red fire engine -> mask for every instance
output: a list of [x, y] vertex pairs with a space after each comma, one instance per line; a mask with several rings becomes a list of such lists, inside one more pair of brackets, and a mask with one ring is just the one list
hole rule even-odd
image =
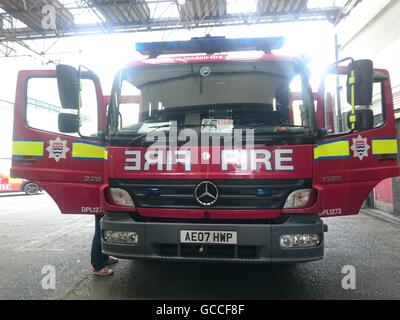
[[40, 187], [36, 184], [30, 181], [29, 181], [22, 179], [12, 178], [7, 175], [0, 172], [0, 193], [19, 192], [24, 192], [29, 195], [33, 195], [38, 193], [39, 191], [40, 193]]
[[104, 96], [97, 76], [89, 70], [59, 64], [56, 70], [20, 71], [18, 79], [14, 123], [12, 175], [34, 181], [50, 194], [63, 213], [102, 214], [102, 247], [105, 254], [131, 259], [156, 259], [263, 262], [298, 262], [316, 260], [323, 258], [324, 232], [328, 230], [320, 218], [357, 214], [368, 193], [383, 179], [398, 175], [396, 134], [389, 74], [386, 70], [374, 69], [370, 60], [345, 60], [332, 65], [321, 82], [319, 92], [312, 93], [308, 71], [301, 59], [274, 55], [272, 51], [282, 46], [283, 38], [228, 39], [221, 37], [204, 37], [185, 41], [143, 43], [137, 44], [137, 50], [149, 58], [129, 65], [117, 73], [109, 100]]

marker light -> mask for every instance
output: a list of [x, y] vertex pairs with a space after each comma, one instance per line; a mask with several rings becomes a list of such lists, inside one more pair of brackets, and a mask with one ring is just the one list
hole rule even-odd
[[103, 232], [104, 240], [108, 242], [121, 243], [123, 243], [135, 245], [138, 243], [139, 237], [137, 233], [136, 232], [124, 231], [118, 231], [104, 230]]
[[289, 248], [310, 247], [314, 247], [319, 245], [321, 240], [319, 234], [292, 234], [290, 235], [281, 235], [280, 238], [280, 246], [283, 248]]
[[115, 204], [123, 206], [135, 207], [132, 199], [127, 191], [123, 189], [117, 188], [110, 188], [110, 191], [111, 197]]
[[158, 188], [147, 188], [144, 192], [146, 196], [160, 196], [161, 194], [161, 190]]
[[271, 196], [273, 192], [271, 191], [273, 190], [261, 188], [258, 188], [255, 190], [256, 196], [261, 197], [266, 197]]
[[310, 189], [301, 189], [299, 190], [293, 191], [288, 197], [284, 205], [284, 208], [300, 208], [305, 206], [308, 202], [309, 201], [312, 190]]

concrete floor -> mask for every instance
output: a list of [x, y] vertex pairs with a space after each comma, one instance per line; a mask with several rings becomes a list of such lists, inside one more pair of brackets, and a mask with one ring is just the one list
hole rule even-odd
[[[219, 298], [232, 299], [400, 299], [400, 225], [384, 221], [363, 213], [358, 216], [326, 219], [330, 229], [326, 236], [325, 260], [288, 267], [273, 265], [248, 265], [139, 262], [123, 260], [114, 268], [115, 274], [108, 278], [98, 278], [90, 274], [89, 254], [94, 225], [93, 216], [73, 216], [61, 215], [53, 201], [45, 194], [34, 196], [20, 195], [0, 198], [0, 299], [215, 299]], [[354, 266], [356, 271], [356, 290], [344, 290], [341, 285], [343, 276], [342, 268], [347, 265]], [[56, 271], [56, 289], [43, 289], [42, 280], [45, 275], [40, 272], [44, 266], [53, 266]]]

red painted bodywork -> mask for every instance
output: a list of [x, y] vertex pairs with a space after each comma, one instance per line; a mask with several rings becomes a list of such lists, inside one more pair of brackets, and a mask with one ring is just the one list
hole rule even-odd
[[[13, 160], [12, 175], [16, 177], [23, 177], [36, 182], [51, 195], [63, 213], [100, 213], [104, 211], [130, 212], [135, 211], [141, 215], [151, 217], [190, 218], [205, 218], [205, 212], [210, 219], [251, 219], [274, 218], [283, 213], [292, 214], [319, 214], [323, 216], [331, 216], [357, 214], [365, 197], [379, 181], [392, 176], [397, 176], [399, 171], [396, 160], [381, 161], [382, 159], [371, 155], [361, 161], [355, 157], [313, 160], [314, 145], [283, 146], [264, 147], [272, 152], [278, 148], [293, 149], [294, 171], [268, 171], [242, 172], [233, 166], [227, 171], [221, 171], [218, 165], [193, 165], [191, 172], [186, 172], [178, 165], [171, 171], [128, 172], [124, 170], [124, 151], [135, 149], [126, 147], [108, 147], [108, 160], [74, 160], [69, 152], [66, 160], [62, 160], [58, 163], [48, 157], [47, 151], [44, 152], [44, 157], [24, 162]], [[217, 210], [208, 208], [190, 209], [158, 209], [121, 207], [107, 201], [105, 196], [109, 178], [188, 179], [294, 179], [307, 178], [312, 179], [314, 192], [313, 198], [305, 208], [297, 209], [267, 210]], [[67, 135], [45, 132], [28, 127], [25, 120], [25, 98], [27, 78], [40, 76], [55, 77], [55, 71], [21, 71], [18, 78], [14, 122], [14, 140], [44, 140], [46, 149], [50, 139], [60, 138], [66, 141], [69, 149], [73, 141], [100, 143], [95, 139], [71, 137]], [[216, 54], [218, 55], [196, 55], [151, 59], [132, 63], [130, 67], [143, 67], [158, 64], [181, 63], [195, 63], [253, 60], [284, 61], [292, 59], [271, 54], [261, 54], [245, 57], [238, 55]], [[369, 144], [371, 139], [386, 138], [396, 138], [390, 81], [386, 80], [384, 86], [386, 121], [382, 127], [362, 132], [363, 137], [367, 137]], [[100, 84], [96, 83], [99, 105], [99, 130], [104, 132], [106, 124], [106, 107], [108, 98], [102, 95]], [[325, 126], [323, 98], [324, 94], [322, 87], [320, 92], [314, 95], [317, 101], [316, 120], [319, 129]], [[341, 139], [353, 140], [359, 133], [329, 138], [317, 143], [325, 143]], [[101, 177], [97, 182], [83, 182], [85, 176]], [[384, 74], [389, 76], [386, 70], [378, 70]], [[333, 182], [329, 177], [339, 177]], [[334, 210], [340, 208], [340, 212]]]
[[[44, 141], [44, 157], [39, 158], [27, 157], [18, 160], [13, 158], [11, 171], [11, 175], [15, 177], [27, 178], [37, 183], [50, 194], [59, 207], [61, 212], [66, 213], [81, 213], [81, 207], [98, 207], [100, 202], [99, 186], [95, 184], [83, 183], [83, 176], [104, 176], [105, 165], [105, 161], [98, 161], [72, 160], [71, 153], [67, 154], [67, 160], [56, 163], [54, 159], [49, 158], [46, 149], [49, 145], [49, 141], [59, 137], [63, 140], [67, 140], [67, 146], [70, 150], [72, 141], [90, 141], [94, 143], [98, 143], [96, 139], [80, 138], [34, 129], [28, 126], [25, 119], [25, 105], [28, 79], [31, 77], [56, 77], [55, 70], [36, 70], [30, 71], [19, 71], [14, 111], [14, 129], [13, 140], [21, 140]], [[98, 83], [96, 87], [98, 99], [101, 103], [99, 109], [104, 108], [101, 88]], [[99, 123], [105, 123], [101, 119], [102, 115], [99, 115]]]
[[124, 150], [141, 150], [143, 155], [147, 148], [109, 147], [109, 175], [114, 178], [147, 179], [151, 178], [160, 179], [224, 179], [227, 177], [234, 179], [299, 179], [312, 177], [312, 146], [277, 146], [275, 147], [255, 147], [255, 149], [264, 149], [270, 151], [273, 159], [274, 150], [283, 149], [293, 149], [293, 162], [296, 168], [292, 171], [275, 171], [272, 163], [272, 171], [265, 170], [263, 165], [258, 171], [242, 171], [237, 166], [229, 165], [226, 171], [222, 171], [219, 164], [213, 164], [213, 160], [211, 157], [208, 164], [201, 164], [201, 156], [202, 152], [207, 151], [211, 155], [218, 155], [221, 149], [213, 146], [206, 150], [199, 150], [202, 149], [193, 147], [179, 150], [191, 149], [193, 159], [197, 158], [197, 164], [193, 164], [190, 172], [185, 171], [183, 164], [177, 164], [173, 166], [171, 171], [164, 170], [162, 171], [157, 171], [155, 166], [151, 166], [149, 171], [144, 171], [136, 172], [124, 170], [125, 161]]

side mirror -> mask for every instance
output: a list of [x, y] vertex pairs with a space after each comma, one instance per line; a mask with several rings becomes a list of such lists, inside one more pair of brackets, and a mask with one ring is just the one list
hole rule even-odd
[[[355, 130], [358, 131], [366, 130], [371, 129], [374, 127], [374, 119], [373, 112], [372, 110], [363, 108], [364, 109], [356, 109], [355, 112], [356, 121], [355, 122]], [[348, 128], [351, 128], [351, 124], [350, 120], [351, 112], [348, 112], [346, 117], [347, 119], [347, 124]]]
[[58, 88], [61, 104], [63, 108], [72, 109], [79, 109], [80, 103], [80, 72], [73, 67], [68, 65], [60, 64], [56, 66], [56, 71]]
[[372, 101], [373, 85], [373, 62], [370, 60], [356, 60], [349, 64], [348, 70], [347, 91], [347, 102], [352, 106], [352, 74], [354, 71], [354, 105], [362, 106], [366, 106], [370, 105]]
[[60, 113], [58, 116], [58, 127], [60, 132], [65, 133], [75, 133], [79, 131], [79, 118], [77, 114], [64, 113]]

